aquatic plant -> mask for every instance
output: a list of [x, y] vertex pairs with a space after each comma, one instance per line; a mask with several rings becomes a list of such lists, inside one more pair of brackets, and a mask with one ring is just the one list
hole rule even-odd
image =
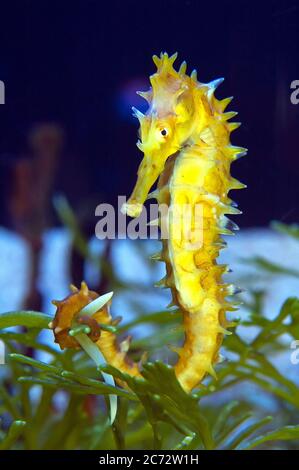
[[[283, 440], [293, 442], [295, 447], [299, 434], [299, 392], [296, 383], [281, 373], [274, 365], [271, 357], [284, 349], [283, 337], [287, 334], [295, 340], [299, 336], [299, 299], [289, 298], [272, 321], [263, 317], [261, 297], [252, 293], [252, 304], [245, 305], [251, 316], [242, 324], [244, 328], [258, 327], [260, 333], [249, 343], [238, 332], [226, 338], [226, 354], [233, 354], [233, 358], [218, 365], [218, 380], [207, 377], [205, 385], [195, 393], [186, 393], [177, 380], [173, 368], [158, 361], [145, 363], [138, 378], [122, 372], [110, 365], [99, 368], [128, 387], [108, 385], [100, 380], [100, 372], [83, 351], [68, 349], [60, 352], [39, 338], [39, 333], [54, 319], [48, 315], [36, 312], [13, 312], [0, 315], [0, 338], [5, 342], [7, 349], [7, 366], [3, 366], [4, 372], [0, 389], [0, 413], [2, 417], [1, 448], [52, 449], [108, 449], [161, 448], [196, 449], [207, 448], [249, 449], [268, 443], [273, 448], [273, 441], [279, 441], [274, 448], [284, 448]], [[173, 340], [181, 334], [175, 328], [181, 320], [181, 313], [171, 315], [166, 311], [137, 318], [134, 324], [151, 323], [156, 326], [155, 332], [142, 340], [131, 341], [132, 356], [138, 354], [141, 345], [146, 344], [150, 355], [158, 341], [162, 345], [169, 330], [173, 331]], [[260, 405], [251, 403], [253, 383], [275, 401], [275, 419], [264, 415], [264, 398], [259, 391]], [[23, 346], [50, 354], [47, 363], [21, 353]], [[110, 422], [108, 400], [109, 395], [118, 396], [118, 413], [112, 426]], [[245, 381], [246, 392], [238, 401], [234, 400], [236, 386]], [[23, 325], [28, 329], [26, 333], [13, 332], [6, 329], [15, 325]], [[60, 406], [58, 396], [63, 393], [65, 403]], [[226, 398], [221, 400], [222, 393]]]

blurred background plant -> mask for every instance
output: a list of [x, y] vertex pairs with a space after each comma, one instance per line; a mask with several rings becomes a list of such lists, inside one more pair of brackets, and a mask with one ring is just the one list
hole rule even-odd
[[[71, 236], [73, 247], [84, 261], [89, 260], [101, 273], [101, 283], [106, 289], [129, 293], [133, 291], [135, 299], [140, 289], [143, 295], [141, 304], [136, 300], [138, 314], [131, 320], [118, 325], [117, 330], [120, 337], [134, 329], [137, 335], [131, 344], [131, 354], [136, 360], [146, 350], [150, 361], [144, 364], [143, 379], [133, 379], [108, 366], [101, 369], [128, 383], [129, 390], [103, 383], [100, 372], [83, 351], [59, 350], [53, 342], [52, 333], [44, 334], [52, 317], [50, 313], [21, 310], [0, 314], [0, 338], [6, 345], [6, 365], [1, 366], [0, 406], [1, 424], [0, 447], [4, 449], [250, 449], [254, 448], [289, 449], [299, 448], [299, 394], [297, 365], [291, 363], [291, 342], [299, 338], [299, 299], [289, 296], [270, 318], [265, 311], [266, 289], [255, 290], [249, 273], [239, 277], [239, 283], [247, 290], [242, 296], [241, 319], [237, 319], [234, 333], [225, 338], [223, 350], [224, 360], [217, 367], [217, 379], [207, 376], [203, 385], [191, 395], [187, 395], [178, 384], [171, 366], [175, 354], [166, 347], [170, 343], [176, 345], [182, 340], [181, 317], [179, 310], [150, 312], [142, 310], [145, 299], [154, 295], [154, 289], [150, 285], [134, 284], [119, 278], [118, 272], [107, 259], [107, 249], [100, 255], [95, 255], [83, 233], [72, 209], [64, 197], [55, 198], [56, 211]], [[272, 262], [261, 256], [251, 256], [239, 262], [253, 267], [259, 276], [273, 284], [275, 277], [282, 275], [298, 278], [299, 274], [296, 270]], [[285, 237], [299, 238], [299, 227], [275, 223], [272, 229], [283, 233]], [[151, 268], [151, 262], [147, 261], [148, 242], [133, 242], [138, 244], [138, 254], [145, 270]], [[108, 397], [112, 394], [118, 396], [118, 410], [115, 422], [110, 425]], [[236, 319], [236, 312], [231, 312], [232, 318]]]

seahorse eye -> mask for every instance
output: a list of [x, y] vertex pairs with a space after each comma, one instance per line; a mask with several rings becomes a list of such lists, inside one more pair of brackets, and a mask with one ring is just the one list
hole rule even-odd
[[165, 129], [163, 129], [160, 131], [162, 136], [165, 137], [166, 136], [168, 132], [167, 133], [167, 129], [163, 128]]

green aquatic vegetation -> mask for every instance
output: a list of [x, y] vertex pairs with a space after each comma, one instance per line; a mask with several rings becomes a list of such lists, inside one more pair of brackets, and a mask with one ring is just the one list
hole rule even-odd
[[[144, 362], [140, 377], [134, 378], [108, 365], [97, 366], [83, 350], [69, 350], [59, 351], [52, 345], [44, 342], [40, 334], [43, 329], [47, 329], [52, 317], [41, 312], [21, 311], [0, 314], [0, 338], [6, 345], [6, 364], [0, 367], [1, 380], [0, 387], [0, 449], [224, 449], [299, 448], [299, 384], [277, 364], [278, 354], [287, 352], [291, 356], [290, 344], [299, 338], [299, 299], [293, 297], [287, 299], [271, 320], [264, 315], [264, 291], [249, 291], [244, 304], [247, 314], [245, 318], [236, 322], [234, 334], [227, 336], [224, 345], [224, 355], [229, 358], [217, 366], [217, 378], [207, 377], [202, 386], [192, 393], [186, 393], [177, 380], [172, 366], [165, 364], [163, 348], [168, 342], [181, 341], [181, 312], [158, 311], [146, 315], [141, 311], [139, 316], [128, 324], [111, 327], [101, 326], [122, 334], [137, 325], [152, 325], [153, 329], [147, 337], [134, 339], [131, 346], [133, 357], [139, 357], [141, 348], [147, 349], [150, 359], [154, 351], [159, 360]], [[111, 395], [117, 397], [117, 413], [115, 421], [111, 425], [109, 399]], [[132, 287], [120, 282], [110, 265], [108, 272], [112, 274], [109, 280], [112, 289], [117, 284], [128, 290]], [[116, 380], [108, 384], [103, 381], [103, 372]], [[40, 352], [47, 353], [47, 363], [38, 359]], [[269, 405], [264, 405], [267, 399], [271, 400], [273, 416], [269, 416]], [[81, 254], [86, 256], [88, 245], [82, 236], [85, 248]], [[256, 330], [250, 338], [243, 332]], [[118, 379], [128, 387], [116, 385]], [[22, 331], [10, 329], [22, 325]], [[254, 400], [252, 395], [260, 396], [260, 401]], [[74, 329], [74, 335], [83, 333]], [[157, 346], [161, 350], [157, 356]], [[261, 272], [265, 269], [259, 265]]]
[[[235, 358], [225, 362], [218, 368], [218, 380], [210, 379], [197, 393], [189, 394], [184, 392], [176, 378], [172, 367], [159, 361], [144, 364], [141, 378], [135, 378], [122, 373], [110, 366], [101, 367], [101, 370], [127, 383], [128, 389], [106, 384], [101, 381], [100, 372], [82, 351], [69, 351], [60, 352], [39, 340], [39, 331], [48, 324], [49, 316], [35, 312], [13, 312], [1, 315], [1, 338], [7, 346], [7, 365], [2, 367], [2, 382], [0, 390], [0, 410], [3, 417], [0, 448], [50, 449], [55, 448], [103, 449], [112, 448], [241, 449], [249, 449], [269, 443], [280, 448], [282, 441], [295, 441], [299, 439], [299, 425], [285, 425], [277, 429], [274, 419], [268, 416], [260, 417], [260, 411], [248, 409], [250, 405], [244, 399], [238, 403], [232, 400], [224, 406], [205, 404], [206, 398], [214, 394], [219, 394], [243, 381], [254, 383], [274, 397], [281, 410], [280, 419], [288, 423], [288, 416], [299, 422], [299, 389], [294, 382], [282, 374], [268, 358], [272, 353], [282, 349], [281, 337], [287, 333], [293, 338], [299, 337], [299, 299], [291, 298], [285, 302], [277, 316], [272, 321], [258, 316], [260, 312], [254, 311], [243, 327], [258, 326], [260, 331], [249, 344], [237, 333], [228, 337], [225, 345], [227, 350], [234, 353]], [[164, 328], [170, 326], [173, 319], [168, 315], [151, 315], [152, 322], [157, 325], [156, 342], [163, 341]], [[46, 363], [20, 353], [22, 345], [47, 352], [52, 358]], [[118, 396], [118, 411], [115, 423], [111, 426], [109, 422], [109, 407], [106, 401], [111, 394]], [[63, 389], [67, 402], [65, 409], [55, 412], [55, 395]], [[5, 330], [18, 322], [27, 328], [27, 333], [17, 333]], [[92, 412], [88, 412], [88, 401], [95, 396], [97, 401], [92, 401]], [[39, 393], [35, 398], [31, 391], [37, 387]], [[151, 336], [144, 341], [150, 344]], [[161, 329], [158, 323], [161, 316]]]

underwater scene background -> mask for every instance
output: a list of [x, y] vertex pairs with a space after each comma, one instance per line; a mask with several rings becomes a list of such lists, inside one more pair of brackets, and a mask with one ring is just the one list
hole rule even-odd
[[[93, 1], [55, 2], [12, 2], [3, 7], [0, 37], [0, 79], [5, 85], [5, 104], [0, 105], [0, 338], [4, 353], [0, 367], [0, 449], [299, 449], [299, 172], [298, 155], [299, 87], [299, 8], [296, 2], [267, 1], [262, 3], [225, 1], [209, 4], [200, 0], [145, 2], [115, 0], [109, 4]], [[243, 213], [237, 220], [240, 230], [234, 237], [225, 237], [228, 245], [221, 253], [219, 263], [228, 264], [233, 271], [228, 277], [242, 289], [236, 296], [241, 306], [229, 316], [237, 323], [231, 334], [225, 337], [221, 352], [224, 361], [215, 367], [217, 378], [210, 375], [189, 395], [180, 387], [172, 368], [183, 334], [180, 309], [166, 310], [171, 298], [169, 291], [155, 288], [154, 284], [165, 275], [165, 266], [148, 258], [159, 249], [159, 240], [100, 240], [95, 236], [96, 208], [101, 203], [117, 204], [118, 195], [128, 195], [135, 182], [141, 153], [136, 147], [138, 121], [132, 116], [131, 106], [146, 112], [145, 102], [135, 91], [148, 88], [148, 77], [153, 73], [152, 54], [179, 52], [179, 59], [187, 61], [189, 72], [196, 66], [199, 79], [206, 83], [223, 76], [226, 80], [216, 92], [219, 99], [232, 95], [242, 126], [233, 135], [233, 144], [249, 148], [248, 155], [233, 164], [232, 173], [248, 187], [234, 196]], [[139, 360], [145, 350], [143, 383], [129, 379], [109, 366], [99, 371], [84, 351], [68, 349], [61, 351], [48, 324], [56, 309], [51, 300], [66, 298], [71, 283], [79, 287], [82, 280], [100, 295], [113, 290], [112, 317], [122, 315], [122, 322], [112, 327], [121, 340], [133, 335], [130, 350], [131, 358]], [[113, 384], [102, 381], [102, 371], [113, 378]], [[110, 424], [113, 406], [117, 418]], [[118, 397], [116, 406], [110, 396]]]

